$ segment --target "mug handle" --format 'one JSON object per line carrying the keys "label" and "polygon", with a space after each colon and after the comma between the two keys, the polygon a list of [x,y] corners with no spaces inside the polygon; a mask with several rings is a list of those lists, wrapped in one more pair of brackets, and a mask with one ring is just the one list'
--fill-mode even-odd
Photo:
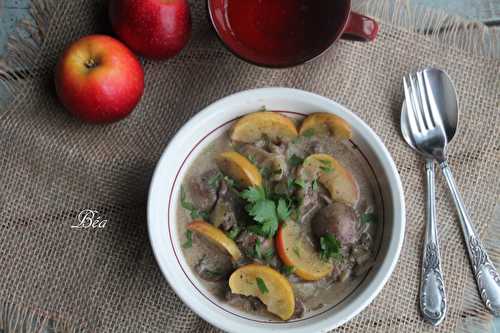
{"label": "mug handle", "polygon": [[375,39],[379,29],[378,23],[373,19],[355,12],[351,11],[348,18],[345,28],[341,37],[343,39],[358,41],[372,41]]}

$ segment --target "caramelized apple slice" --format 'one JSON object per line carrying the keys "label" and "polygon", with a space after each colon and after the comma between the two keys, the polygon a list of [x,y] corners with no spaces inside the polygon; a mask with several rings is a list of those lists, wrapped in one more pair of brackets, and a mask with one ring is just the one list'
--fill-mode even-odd
{"label": "caramelized apple slice", "polygon": [[208,223],[202,220],[196,220],[187,225],[187,229],[195,232],[203,236],[219,247],[222,250],[228,253],[235,261],[239,260],[242,256],[242,254],[235,242],[227,236],[219,229]]}
{"label": "caramelized apple slice", "polygon": [[332,272],[333,266],[331,262],[321,260],[318,252],[315,250],[313,245],[302,235],[300,225],[295,222],[291,221],[284,225],[280,225],[276,238],[276,245],[278,254],[281,260],[287,265],[295,268],[294,273],[298,276],[305,280],[310,281],[318,280],[326,276]]}
{"label": "caramelized apple slice", "polygon": [[295,299],[293,290],[289,281],[277,271],[267,266],[259,264],[249,264],[241,267],[232,273],[229,279],[229,285],[232,293],[248,296],[253,296],[259,298],[266,306],[268,311],[276,315],[283,320],[287,320],[293,315],[295,307]]}
{"label": "caramelized apple slice", "polygon": [[342,202],[352,206],[356,204],[359,198],[359,188],[352,174],[335,159],[331,156],[326,154],[313,154],[306,158],[303,163],[303,168],[302,172],[306,174],[306,179],[311,179],[318,178],[319,182],[328,190],[333,201]]}
{"label": "caramelized apple slice", "polygon": [[263,138],[264,136],[273,142],[278,142],[282,141],[286,142],[290,141],[298,135],[295,124],[288,118],[276,112],[257,112],[246,115],[236,122],[231,131],[230,136],[231,140],[240,142],[251,143],[255,142]]}
{"label": "caramelized apple slice", "polygon": [[247,158],[242,155],[238,153],[233,151],[229,151],[221,154],[217,157],[216,162],[220,170],[226,175],[231,178],[235,180],[240,184],[247,186],[260,186],[262,183],[262,178],[260,173],[256,166],[250,162]]}
{"label": "caramelized apple slice", "polygon": [[352,130],[350,125],[343,119],[338,116],[328,113],[323,113],[314,113],[305,118],[300,128],[299,132],[301,135],[308,131],[312,130],[316,133],[328,132],[334,137],[340,140],[349,140],[352,136]]}

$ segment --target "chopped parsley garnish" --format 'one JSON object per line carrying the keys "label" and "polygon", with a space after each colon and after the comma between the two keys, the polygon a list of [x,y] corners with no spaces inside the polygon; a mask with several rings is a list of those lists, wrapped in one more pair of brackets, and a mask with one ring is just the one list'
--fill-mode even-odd
{"label": "chopped parsley garnish", "polygon": [[287,203],[285,199],[280,198],[278,201],[277,212],[278,217],[280,221],[285,221],[289,219],[291,213],[290,209],[290,205]]}
{"label": "chopped parsley garnish", "polygon": [[255,156],[251,155],[248,155],[247,157],[250,162],[255,165],[257,164],[257,162]]}
{"label": "chopped parsley garnish", "polygon": [[261,243],[259,239],[257,239],[255,243],[254,250],[254,257],[260,259],[262,258],[261,247]]}
{"label": "chopped parsley garnish", "polygon": [[313,128],[311,128],[303,132],[302,135],[303,136],[307,138],[312,138],[310,137],[314,136],[315,132]]}
{"label": "chopped parsley garnish", "polygon": [[373,224],[377,223],[377,217],[375,213],[366,213],[361,215],[361,222],[364,223]]}
{"label": "chopped parsley garnish", "polygon": [[218,173],[208,179],[208,183],[209,187],[214,188],[212,189],[217,189],[219,186],[220,181],[224,178],[223,174],[219,172]]}
{"label": "chopped parsley garnish", "polygon": [[287,188],[289,192],[292,192],[294,189],[295,180],[292,178],[288,178],[287,181]]}
{"label": "chopped parsley garnish", "polygon": [[292,249],[293,251],[296,255],[296,256],[300,258],[301,257],[300,253],[300,249],[296,246]]}
{"label": "chopped parsley garnish", "polygon": [[183,245],[182,244],[183,248],[188,248],[192,247],[192,232],[191,230],[187,230],[185,236],[186,234],[186,241]]}
{"label": "chopped parsley garnish", "polygon": [[318,168],[324,172],[329,173],[333,171],[334,170],[332,166],[331,165],[331,161],[329,160],[320,160],[318,161],[322,164],[324,164]]}
{"label": "chopped parsley garnish", "polygon": [[317,192],[319,188],[318,181],[319,180],[315,179],[312,182],[312,190],[315,192]]}
{"label": "chopped parsley garnish", "polygon": [[262,294],[268,293],[269,291],[263,279],[259,277],[256,278],[257,285],[259,289]]}
{"label": "chopped parsley garnish", "polygon": [[211,270],[209,269],[204,269],[204,273],[211,277],[212,278],[218,278],[224,275],[224,272],[218,269]]}
{"label": "chopped parsley garnish", "polygon": [[266,106],[265,105],[261,106],[258,110],[259,112],[263,112],[267,111]]}
{"label": "chopped parsley garnish", "polygon": [[232,179],[226,176],[223,177],[225,178],[223,178],[225,182],[226,182],[229,187],[234,188],[235,188],[237,184],[236,184],[235,180]]}
{"label": "chopped parsley garnish", "polygon": [[293,266],[284,266],[282,269],[282,273],[286,276],[290,276],[295,271],[295,267]]}
{"label": "chopped parsley garnish", "polygon": [[240,232],[240,228],[237,226],[235,226],[231,228],[229,232],[226,233],[227,236],[233,240],[235,240],[237,236],[238,236]]}
{"label": "chopped parsley garnish", "polygon": [[266,194],[264,188],[259,186],[252,186],[254,187],[250,187],[245,190],[241,192],[240,196],[247,201],[251,203],[254,203],[266,199]]}
{"label": "chopped parsley garnish", "polygon": [[268,237],[273,237],[278,228],[278,221],[277,208],[275,202],[267,198],[264,188],[258,186],[254,186],[242,191],[243,192],[239,195],[248,202],[245,208],[254,221],[258,223],[256,226],[252,226],[251,230],[256,233]]}
{"label": "chopped parsley garnish", "polygon": [[301,179],[297,179],[294,181],[294,185],[299,186],[297,187],[304,188],[306,186],[305,181]]}
{"label": "chopped parsley garnish", "polygon": [[271,246],[268,250],[263,253],[262,254],[262,258],[266,261],[268,261],[272,259],[274,255],[274,250]]}
{"label": "chopped parsley garnish", "polygon": [[328,260],[332,258],[340,259],[341,257],[340,249],[341,247],[341,243],[337,240],[335,236],[331,234],[325,234],[327,235],[321,237],[320,240],[320,258],[323,260]]}
{"label": "chopped parsley garnish", "polygon": [[288,163],[293,167],[295,167],[301,165],[303,163],[303,159],[294,154],[288,159]]}
{"label": "chopped parsley garnish", "polygon": [[185,209],[189,211],[192,219],[196,219],[201,218],[208,221],[209,215],[207,212],[196,209],[196,207],[186,199],[186,195],[183,186],[181,186],[181,206]]}

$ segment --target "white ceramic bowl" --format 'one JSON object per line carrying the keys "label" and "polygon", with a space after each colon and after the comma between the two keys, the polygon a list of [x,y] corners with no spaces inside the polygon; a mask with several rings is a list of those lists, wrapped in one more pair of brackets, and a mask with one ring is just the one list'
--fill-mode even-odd
{"label": "white ceramic bowl", "polygon": [[[299,332],[325,332],[341,325],[362,311],[379,293],[391,275],[398,259],[403,241],[405,225],[405,213],[403,192],[400,179],[394,163],[389,153],[380,139],[362,120],[344,107],[324,97],[303,91],[285,88],[265,88],[241,92],[224,98],[205,108],[184,125],[170,142],[157,165],[150,188],[148,206],[148,224],[150,240],[157,260],[162,272],[179,297],[194,311],[205,320],[226,331],[242,333],[273,332],[278,331],[290,333]],[[219,301],[198,283],[198,279],[187,265],[181,250],[181,242],[177,234],[175,204],[179,198],[180,184],[184,174],[195,156],[216,137],[228,129],[234,120],[243,115],[260,109],[263,105],[269,110],[287,110],[304,115],[316,112],[328,112],[341,116],[352,126],[354,134],[352,141],[358,148],[369,162],[379,184],[383,214],[382,233],[382,241],[376,257],[376,263],[355,291],[338,303],[325,309],[320,309],[310,317],[286,322],[275,321],[250,315]]]}

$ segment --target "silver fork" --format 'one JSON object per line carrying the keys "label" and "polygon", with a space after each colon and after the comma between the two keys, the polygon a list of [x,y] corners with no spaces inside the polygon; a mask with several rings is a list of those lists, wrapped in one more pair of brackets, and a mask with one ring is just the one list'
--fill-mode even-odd
{"label": "silver fork", "polygon": [[[437,228],[435,204],[435,193],[434,176],[435,172],[434,163],[434,159],[424,154],[426,158],[425,166],[427,191],[426,202],[426,222],[422,261],[419,298],[420,309],[424,320],[435,326],[439,325],[444,319],[447,311],[447,302],[443,275],[441,267],[441,261]],[[405,89],[405,100],[406,108],[403,106],[401,117],[401,128],[404,139],[411,147],[421,153],[416,146],[415,138],[412,134],[410,128],[408,111],[412,106],[407,104],[412,103],[413,98],[410,92],[410,89],[404,77]]]}
{"label": "silver fork", "polygon": [[422,153],[438,162],[445,177],[454,202],[457,209],[472,268],[481,297],[487,308],[496,316],[500,316],[500,277],[482,244],[472,224],[466,208],[453,178],[451,170],[447,162],[446,150],[447,146],[446,129],[442,121],[443,113],[447,111],[439,108],[435,96],[439,91],[434,91],[426,75],[418,71],[415,75],[411,75],[404,79],[405,96],[411,100],[407,105],[410,130],[415,140],[415,146]]}

